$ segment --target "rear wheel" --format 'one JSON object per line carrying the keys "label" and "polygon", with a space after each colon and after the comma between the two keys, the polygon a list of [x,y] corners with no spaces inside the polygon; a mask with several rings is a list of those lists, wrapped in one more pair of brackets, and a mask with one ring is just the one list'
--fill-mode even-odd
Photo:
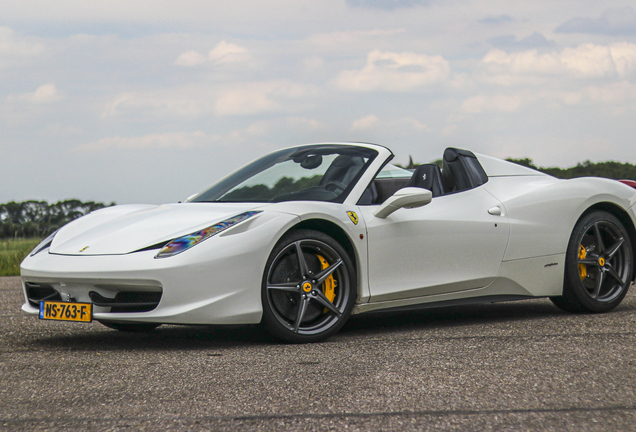
{"label": "rear wheel", "polygon": [[262,289],[263,321],[269,331],[278,337],[289,342],[298,343],[316,342],[334,334],[342,327],[348,318],[354,305],[357,294],[355,270],[349,257],[341,245],[328,235],[312,230],[295,230],[284,236],[271,253],[264,272]]}
{"label": "rear wheel", "polygon": [[570,312],[607,312],[618,306],[626,294],[632,280],[633,262],[633,254],[631,242],[627,230],[617,218],[607,212],[595,211],[583,217],[574,228],[566,254],[566,264],[563,296],[550,298],[557,307]]}
{"label": "rear wheel", "polygon": [[147,332],[153,330],[162,324],[148,323],[120,323],[116,322],[100,321],[100,323],[109,328],[121,331],[128,332]]}

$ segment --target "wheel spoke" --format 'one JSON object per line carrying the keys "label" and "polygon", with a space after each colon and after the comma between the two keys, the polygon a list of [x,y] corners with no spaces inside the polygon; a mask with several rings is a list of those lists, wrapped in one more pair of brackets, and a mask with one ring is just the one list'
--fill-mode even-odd
{"label": "wheel spoke", "polygon": [[599,225],[599,223],[595,223],[597,224],[594,224],[594,233],[599,250],[597,251],[600,253],[604,252],[605,249],[601,235]]}
{"label": "wheel spoke", "polygon": [[268,290],[278,290],[292,292],[300,292],[301,288],[300,287],[300,283],[298,282],[285,282],[287,283],[268,284],[267,287]]}
{"label": "wheel spoke", "polygon": [[301,241],[297,241],[293,244],[295,244],[296,251],[300,268],[301,276],[302,277],[306,276],[310,273],[309,272],[308,266],[301,248]]}
{"label": "wheel spoke", "polygon": [[591,296],[593,299],[597,299],[600,293],[601,288],[604,280],[605,275],[605,271],[600,271],[598,274],[594,291]]}
{"label": "wheel spoke", "polygon": [[615,279],[622,285],[624,284],[624,282],[620,276],[613,267],[609,266],[608,267],[608,272],[610,276],[611,276]]}
{"label": "wheel spoke", "polygon": [[342,314],[324,294],[322,291],[316,290],[315,291],[314,298],[320,303],[331,311],[335,313],[339,318]]}
{"label": "wheel spoke", "polygon": [[586,258],[584,259],[580,259],[576,262],[579,264],[590,265],[596,265],[598,264],[598,260],[593,258]]}
{"label": "wheel spoke", "polygon": [[624,243],[624,239],[621,237],[610,247],[606,253],[607,257],[609,258],[613,258],[613,257]]}
{"label": "wheel spoke", "polygon": [[305,297],[306,298],[302,298],[298,312],[298,315],[293,329],[294,333],[298,333],[302,320],[304,317],[308,303],[309,303],[309,298]]}
{"label": "wheel spoke", "polygon": [[343,263],[342,259],[338,259],[335,263],[331,265],[317,274],[315,277],[316,282],[315,285],[320,285]]}

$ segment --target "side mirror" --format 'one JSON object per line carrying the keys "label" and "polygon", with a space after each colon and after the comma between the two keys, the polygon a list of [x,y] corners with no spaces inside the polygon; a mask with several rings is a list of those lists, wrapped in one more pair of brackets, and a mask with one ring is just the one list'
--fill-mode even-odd
{"label": "side mirror", "polygon": [[384,219],[397,210],[401,208],[414,208],[423,206],[431,202],[432,198],[432,193],[430,190],[416,187],[407,187],[399,190],[390,197],[373,212],[373,216]]}

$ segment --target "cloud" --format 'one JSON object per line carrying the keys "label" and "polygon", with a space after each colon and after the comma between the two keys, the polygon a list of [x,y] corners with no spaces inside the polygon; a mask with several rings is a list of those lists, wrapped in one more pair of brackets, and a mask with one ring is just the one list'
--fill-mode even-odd
{"label": "cloud", "polygon": [[9,95],[6,99],[8,103],[23,103],[41,105],[53,103],[62,99],[62,96],[53,83],[41,85],[35,92],[13,95]]}
{"label": "cloud", "polygon": [[379,121],[378,117],[374,115],[371,115],[364,117],[354,121],[351,126],[350,131],[364,130],[368,129]]}
{"label": "cloud", "polygon": [[206,56],[194,50],[185,52],[179,56],[175,62],[175,64],[179,66],[192,67],[206,63],[219,64],[238,63],[248,61],[252,58],[251,57],[247,49],[235,44],[229,43],[223,40],[212,49]]}
{"label": "cloud", "polygon": [[545,106],[555,109],[565,106],[572,106],[591,103],[596,107],[600,104],[615,108],[615,113],[623,113],[622,107],[636,108],[636,85],[626,81],[622,81],[600,86],[586,86],[573,91],[553,90],[548,89],[539,91],[519,91],[508,94],[500,93],[479,94],[465,99],[459,108],[462,112],[470,114],[477,114],[489,112],[497,112],[510,113],[518,111],[528,104],[539,102],[543,102]]}
{"label": "cloud", "polygon": [[[314,119],[296,116],[285,117],[268,120],[259,120],[244,128],[233,131],[222,137],[222,142],[234,145],[248,143],[253,146],[259,140],[267,142],[276,142],[280,147],[280,141],[273,137],[283,135],[292,142],[298,143],[298,139],[302,142],[309,142],[324,139],[323,131],[327,128],[324,124]],[[319,135],[315,138],[317,132]]]}
{"label": "cloud", "polygon": [[634,105],[636,102],[636,85],[625,81],[614,83],[612,83],[606,86],[600,87],[589,87],[586,91],[589,95],[589,99],[594,102],[601,102],[605,104],[615,105],[624,104],[629,104]]}
{"label": "cloud", "polygon": [[142,136],[132,137],[123,137],[119,136],[103,138],[97,141],[77,146],[75,149],[81,151],[89,151],[93,152],[105,151],[113,149],[136,150],[176,148],[179,149],[187,149],[209,145],[218,140],[218,137],[207,135],[199,131],[191,133],[185,132],[181,132],[157,134],[150,134]]}
{"label": "cloud", "polygon": [[163,118],[184,117],[195,118],[212,111],[215,93],[207,87],[195,86],[181,86],[176,88],[160,89],[149,92],[131,92],[121,93],[115,96],[112,101],[107,104],[102,114],[102,118],[136,118],[140,117],[147,118]]}
{"label": "cloud", "polygon": [[404,118],[397,121],[397,125],[401,125],[408,126],[412,129],[418,131],[424,131],[428,132],[432,131],[432,128],[425,124],[415,119],[408,117]]}
{"label": "cloud", "polygon": [[500,94],[490,95],[492,94],[482,94],[470,97],[461,103],[461,111],[467,113],[476,114],[488,111],[505,112],[513,112],[518,110],[528,99],[527,95],[518,93],[510,95]]}
{"label": "cloud", "polygon": [[167,119],[183,118],[196,119],[206,115],[228,116],[249,115],[270,112],[292,112],[305,109],[308,101],[319,93],[314,85],[296,83],[288,80],[278,80],[259,82],[237,82],[221,85],[193,84],[147,92],[130,92],[118,94],[106,105],[101,118],[150,119]]}
{"label": "cloud", "polygon": [[74,126],[70,126],[57,122],[55,123],[51,123],[43,127],[42,133],[46,136],[59,135],[66,136],[70,136],[80,134],[82,130]]}
{"label": "cloud", "polygon": [[181,66],[190,67],[196,66],[207,62],[208,59],[205,55],[201,54],[196,51],[187,51],[179,56],[175,62],[175,65]]}
{"label": "cloud", "polygon": [[0,70],[12,66],[20,64],[30,58],[36,57],[44,52],[44,45],[33,38],[27,38],[19,37],[11,28],[0,26]]}
{"label": "cloud", "polygon": [[618,108],[628,106],[635,109],[636,101],[636,85],[626,81],[620,81],[602,86],[586,86],[576,91],[568,92],[557,92],[543,94],[544,98],[551,98],[564,105],[576,105],[591,101],[594,105],[602,104]]}
{"label": "cloud", "polygon": [[285,119],[285,128],[289,130],[290,129],[301,131],[315,131],[326,128],[325,125],[318,121],[317,120],[304,117],[289,117]]}
{"label": "cloud", "polygon": [[344,47],[349,47],[353,44],[364,42],[369,43],[370,38],[385,40],[388,37],[402,34],[406,32],[406,29],[402,28],[397,28],[393,29],[377,29],[360,31],[362,30],[339,31],[324,33],[320,33],[309,36],[307,40],[312,43],[321,47],[332,50]]}
{"label": "cloud", "polygon": [[491,50],[482,60],[482,64],[489,68],[491,73],[499,73],[541,75],[565,75],[582,78],[615,77],[625,77],[636,71],[636,44],[622,42],[606,46],[591,44],[583,44],[573,48],[565,48],[560,52],[540,54],[535,50],[514,53],[510,53],[497,49]]}
{"label": "cloud", "polygon": [[399,8],[426,5],[428,5],[432,2],[429,0],[346,0],[347,6],[354,8],[380,9],[383,10],[394,10]]}
{"label": "cloud", "polygon": [[229,63],[246,61],[250,59],[248,50],[235,44],[228,43],[225,41],[221,41],[217,46],[208,53],[208,56],[210,60],[216,63]]}
{"label": "cloud", "polygon": [[317,88],[312,85],[300,84],[285,80],[238,84],[220,94],[214,105],[214,113],[219,116],[251,115],[264,112],[281,111],[293,111],[297,109],[302,109],[302,101],[317,96],[318,92]]}
{"label": "cloud", "polygon": [[621,9],[608,9],[602,14],[600,18],[588,18],[578,17],[565,22],[558,27],[554,32],[565,33],[579,33],[594,34],[617,35],[632,35],[636,34],[636,13],[633,8],[628,6]]}
{"label": "cloud", "polygon": [[266,120],[259,120],[245,127],[223,134],[208,134],[203,131],[156,133],[139,136],[125,137],[119,136],[109,137],[76,146],[73,150],[83,152],[106,152],[112,150],[123,150],[127,151],[169,149],[185,150],[234,145],[247,143],[254,144],[255,138],[267,138],[280,133],[305,136],[325,129],[325,125],[314,119],[296,116]]}
{"label": "cloud", "polygon": [[366,66],[359,70],[348,70],[341,72],[335,82],[338,87],[347,91],[385,91],[404,92],[449,80],[450,70],[450,64],[441,56],[431,56],[407,53],[382,52],[376,49],[368,54]]}
{"label": "cloud", "polygon": [[480,23],[490,25],[498,25],[510,23],[515,22],[516,20],[508,15],[500,15],[496,16],[488,16],[478,21]]}
{"label": "cloud", "polygon": [[363,131],[371,129],[396,130],[403,132],[406,130],[422,131],[427,132],[433,130],[425,124],[415,119],[408,117],[385,121],[382,120],[375,115],[370,115],[353,121],[350,128],[350,132]]}
{"label": "cloud", "polygon": [[557,46],[555,42],[547,39],[547,38],[538,32],[534,32],[529,36],[519,40],[513,35],[509,35],[499,36],[488,39],[488,42],[496,48],[514,50],[535,48],[548,47],[552,47]]}

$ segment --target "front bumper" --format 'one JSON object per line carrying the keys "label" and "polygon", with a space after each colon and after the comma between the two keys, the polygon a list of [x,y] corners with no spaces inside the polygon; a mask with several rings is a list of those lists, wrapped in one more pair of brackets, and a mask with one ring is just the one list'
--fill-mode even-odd
{"label": "front bumper", "polygon": [[262,276],[269,254],[280,235],[290,226],[299,220],[296,216],[284,214],[255,218],[251,227],[245,226],[237,230],[233,229],[211,238],[180,254],[169,258],[155,259],[156,250],[152,250],[121,255],[74,256],[50,254],[47,250],[25,260],[21,267],[22,281],[25,300],[22,309],[26,314],[39,315],[38,303],[29,298],[26,284],[46,285],[58,292],[62,301],[71,301],[95,303],[95,293],[106,299],[115,299],[119,292],[161,293],[159,302],[153,310],[132,312],[125,309],[118,311],[106,306],[94,306],[93,320],[105,321],[192,324],[248,324],[260,322],[262,314],[261,295]]}

